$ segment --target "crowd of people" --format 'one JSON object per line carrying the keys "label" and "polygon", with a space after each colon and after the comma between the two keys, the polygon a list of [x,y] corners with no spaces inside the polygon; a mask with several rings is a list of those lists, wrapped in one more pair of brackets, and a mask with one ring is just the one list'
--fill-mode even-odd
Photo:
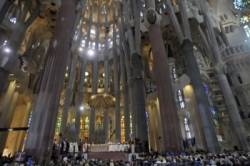
{"label": "crowd of people", "polygon": [[[250,166],[250,153],[240,152],[226,152],[218,154],[206,153],[183,153],[175,154],[173,153],[161,154],[154,152],[150,153],[143,153],[137,156],[133,155],[129,157],[128,161],[114,161],[109,159],[105,160],[95,159],[87,159],[87,156],[83,153],[75,153],[59,154],[57,157],[53,156],[47,165],[52,166],[112,166],[159,166],[157,165],[164,166],[172,165],[175,166],[189,166],[187,165],[194,166],[232,166],[236,165],[237,166]],[[0,159],[0,165],[6,166],[11,165],[25,165],[30,166],[36,164],[29,158],[25,159],[24,162],[19,162],[15,161],[15,158],[5,157]]]}
{"label": "crowd of people", "polygon": [[[92,159],[88,158],[89,144],[78,143],[71,143],[66,140],[62,140],[58,143],[54,142],[51,158],[46,161],[46,165],[53,166],[159,166],[157,165],[164,166],[172,165],[175,166],[222,166],[250,166],[250,152],[241,152],[236,149],[233,151],[225,151],[219,154],[207,153],[203,151],[190,152],[176,153],[167,153],[161,154],[153,151],[144,153],[134,153],[133,146],[131,145],[127,152],[123,152],[128,155],[127,160],[114,161],[110,158],[103,160],[99,158]],[[33,160],[32,156],[28,156],[23,153],[20,153],[14,157],[10,155],[0,158],[0,166],[19,165],[29,166],[33,166],[37,165]],[[134,148],[137,149],[138,150],[137,146]]]}

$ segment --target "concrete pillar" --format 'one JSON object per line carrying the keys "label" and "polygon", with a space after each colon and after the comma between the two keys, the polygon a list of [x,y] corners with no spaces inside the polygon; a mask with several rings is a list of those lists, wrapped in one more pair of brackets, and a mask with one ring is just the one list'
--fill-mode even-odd
{"label": "concrete pillar", "polygon": [[[135,133],[135,112],[134,114],[135,110],[133,108],[133,97],[132,97],[133,95],[132,90],[133,92],[132,85],[131,68],[129,60],[129,56],[130,56],[128,52],[128,48],[126,47],[122,48],[124,49],[124,53],[125,69],[127,77],[127,85],[128,91],[125,93],[128,93],[128,97],[129,111],[129,116],[132,116],[132,131],[131,131],[129,126],[130,135],[130,139],[134,139]],[[131,135],[132,132],[132,137]],[[129,118],[130,120],[130,117]]]}
{"label": "concrete pillar", "polygon": [[183,29],[186,40],[182,41],[182,53],[185,59],[185,68],[187,73],[191,80],[192,85],[194,86],[196,99],[197,103],[197,110],[199,113],[201,119],[204,136],[205,138],[208,151],[213,152],[218,152],[220,149],[217,138],[214,126],[213,127],[212,116],[210,110],[210,105],[208,99],[208,97],[205,92],[200,72],[194,53],[192,41],[191,33],[187,9],[188,8],[186,0],[178,0],[178,3],[180,8],[183,27]]}
{"label": "concrete pillar", "polygon": [[208,96],[206,95],[201,77],[199,69],[193,50],[193,46],[192,42],[188,40],[184,40],[183,44],[182,45],[182,53],[184,57],[185,61],[185,68],[187,73],[191,80],[192,85],[193,85],[197,103],[197,108],[196,108],[199,113],[201,119],[203,131],[208,151],[213,152],[219,152],[220,148],[218,142],[214,126],[213,125],[212,116],[210,110],[210,105],[208,100]]}
{"label": "concrete pillar", "polygon": [[93,94],[97,94],[98,86],[98,77],[99,79],[98,74],[99,74],[98,69],[98,60],[97,62],[96,60],[92,62],[92,77],[93,75],[92,80],[92,92]]}
{"label": "concrete pillar", "polygon": [[8,77],[9,73],[7,71],[0,67],[0,97],[5,93],[7,88],[8,82]]}
{"label": "concrete pillar", "polygon": [[33,156],[36,161],[39,161],[40,164],[45,165],[45,161],[49,159],[52,146],[56,123],[60,96],[63,85],[64,76],[68,57],[70,56],[72,37],[74,30],[74,24],[76,16],[75,8],[76,10],[76,4],[77,4],[75,0],[70,1],[64,0],[62,4],[58,14],[55,32],[53,37],[49,48],[47,53],[48,61],[46,65],[45,72],[42,82],[40,91],[36,102],[34,107],[31,125],[28,135],[25,150],[27,154]]}
{"label": "concrete pillar", "polygon": [[104,72],[105,76],[104,81],[104,92],[107,93],[109,92],[109,74],[110,76],[109,69],[109,60],[106,58],[105,57],[104,64]]}
{"label": "concrete pillar", "polygon": [[68,85],[67,86],[65,95],[64,106],[62,115],[61,132],[64,137],[65,135],[67,126],[68,112],[70,107],[72,103],[73,96],[74,84],[75,86],[76,70],[77,62],[78,58],[76,54],[73,54],[71,58],[70,72],[69,77]]}
{"label": "concrete pillar", "polygon": [[90,113],[89,116],[90,114],[89,127],[89,143],[94,143],[92,142],[96,139],[94,139],[95,133],[95,126],[96,114],[96,110],[93,108],[90,109]]}
{"label": "concrete pillar", "polygon": [[141,151],[147,151],[148,149],[147,144],[148,146],[148,132],[147,119],[145,105],[145,97],[144,80],[142,70],[143,72],[143,66],[141,56],[135,53],[132,56],[131,62],[133,67],[132,72],[132,79],[131,77],[132,87],[133,104],[133,108],[135,111],[136,122],[135,131],[135,138],[137,138],[141,143],[142,144]]}
{"label": "concrete pillar", "polygon": [[[95,60],[94,58],[92,72],[93,76],[92,81],[92,90],[93,94],[97,94],[98,93],[99,73],[99,66],[98,66],[99,64],[97,56]],[[100,31],[99,33],[100,29],[99,24],[98,24],[96,28],[96,32],[95,45],[95,50],[98,50],[99,46],[99,35]],[[100,12],[98,7],[97,16],[97,21],[99,22],[100,16]]]}
{"label": "concrete pillar", "polygon": [[[139,46],[141,45],[140,40],[141,36],[140,31],[138,28],[140,28],[140,19],[137,18],[141,16],[136,11],[133,16],[135,21],[134,23],[134,27],[128,27],[127,32],[129,48],[130,58],[126,55],[125,61],[125,65],[126,67],[129,80],[129,89],[131,109],[133,128],[133,137],[138,139],[141,143],[142,144],[141,149],[141,151],[147,151],[148,149],[147,145],[148,143],[148,130],[146,113],[145,106],[145,93],[143,75],[143,68],[142,61],[140,55],[141,50]],[[127,22],[131,21],[130,19],[129,12],[129,8],[127,3],[125,3],[123,8],[125,17]],[[138,3],[131,2],[132,7],[135,11],[135,4],[138,8]],[[131,29],[136,28],[135,32],[134,36]],[[124,22],[122,25],[125,26]]]}
{"label": "concrete pillar", "polygon": [[[108,30],[106,28],[106,30],[105,33],[105,46],[104,50],[105,48],[104,53],[104,71],[105,75],[104,82],[104,89],[105,93],[108,93],[109,91],[109,81],[110,75],[109,70],[110,72],[109,63],[108,48]],[[108,28],[108,18],[106,17],[108,17],[106,13],[105,18],[105,23],[107,27],[105,27]]]}
{"label": "concrete pillar", "polygon": [[216,75],[217,73],[217,78],[221,89],[225,100],[225,102],[229,116],[230,116],[231,122],[232,125],[240,146],[242,150],[249,151],[250,149],[249,144],[247,140],[247,132],[245,128],[241,118],[239,112],[232,90],[228,82],[226,75],[221,70],[217,70]]}
{"label": "concrete pillar", "polygon": [[120,57],[120,64],[122,80],[123,88],[124,104],[124,116],[125,132],[125,141],[128,142],[129,142],[130,138],[130,118],[129,101],[129,89],[127,81],[127,78],[125,70],[126,70],[125,67],[125,61],[124,63],[125,59],[124,54],[121,54]]}
{"label": "concrete pillar", "polygon": [[180,35],[178,37],[181,44],[182,42],[183,55],[186,55],[185,60],[187,57],[187,61],[185,61],[186,69],[187,73],[191,79],[192,83],[195,88],[195,93],[197,102],[198,110],[202,120],[204,132],[209,151],[210,151],[214,152],[219,150],[219,147],[215,131],[213,126],[210,112],[208,99],[206,95],[202,84],[202,80],[200,74],[199,69],[197,65],[196,60],[193,53],[193,46],[191,40],[192,40],[190,27],[188,18],[187,13],[187,2],[186,0],[182,1],[179,0],[178,2],[180,9],[183,28],[185,38],[188,39],[183,42],[183,38],[182,31],[180,34],[180,31],[179,24],[173,9],[171,2],[168,0],[167,2],[169,9],[170,7],[171,14],[170,14],[172,22],[175,22],[174,25],[176,29],[176,33]]}
{"label": "concrete pillar", "polygon": [[109,120],[108,109],[104,110],[104,135],[105,143],[108,143],[109,141]]}
{"label": "concrete pillar", "polygon": [[[120,143],[121,141],[121,125],[120,108],[120,75],[119,68],[120,64],[119,62],[119,58],[116,41],[117,33],[117,29],[116,31],[117,25],[113,24],[113,51],[112,49],[113,55],[113,60],[114,82],[114,86],[115,104],[115,139],[117,143]],[[113,17],[115,20],[115,13],[113,10]]]}
{"label": "concrete pillar", "polygon": [[[84,95],[84,86],[85,74],[87,62],[85,59],[83,60],[78,56],[77,58],[79,62],[79,64],[80,76],[78,84],[78,91],[76,95],[76,103],[75,116],[76,114],[75,121],[75,126],[76,132],[75,136],[76,136],[75,140],[78,141],[79,141],[80,128],[81,114],[82,113],[80,109],[81,105],[82,106]],[[76,40],[73,44],[72,46],[72,50],[73,52],[77,50],[78,50],[79,43],[81,42],[82,28],[82,23],[81,18],[82,20],[82,15],[85,11],[86,7],[86,2],[84,1],[80,1],[78,4],[77,9],[78,9],[75,23],[74,28],[77,31],[79,31],[79,35]]]}
{"label": "concrete pillar", "polygon": [[164,141],[163,142],[164,147],[163,150],[168,151],[181,151],[182,147],[181,141],[180,126],[178,118],[176,105],[173,97],[171,81],[167,55],[165,49],[164,43],[162,38],[161,27],[157,23],[157,13],[152,9],[147,12],[147,19],[150,25],[149,28],[149,37],[152,48],[153,56],[153,72],[154,72],[157,89],[158,96],[160,105],[160,112],[161,116]]}
{"label": "concrete pillar", "polygon": [[188,9],[187,0],[178,0],[179,7],[181,14],[182,21],[184,34],[187,39],[191,40],[191,32],[190,28],[188,15],[187,10]]}
{"label": "concrete pillar", "polygon": [[[117,56],[114,50],[114,80],[115,102],[115,131],[116,141],[118,144],[121,140],[121,126],[120,109],[120,82],[119,69],[118,54]],[[115,47],[114,49],[116,49]]]}
{"label": "concrete pillar", "polygon": [[169,9],[169,14],[171,22],[176,32],[176,34],[181,44],[182,42],[184,38],[184,37],[181,27],[177,18],[175,14],[175,11],[172,5],[172,2],[170,0],[166,0],[167,5]]}
{"label": "concrete pillar", "polygon": [[80,128],[81,112],[80,107],[82,106],[84,98],[84,86],[85,74],[87,63],[86,61],[80,63],[80,78],[78,86],[78,92],[76,106],[76,119],[75,124],[77,140],[78,140],[80,132]]}
{"label": "concrete pillar", "polygon": [[[125,69],[127,77],[128,94],[129,106],[129,112],[131,117],[132,115],[132,131],[130,131],[130,139],[134,140],[135,136],[136,128],[135,130],[136,124],[136,120],[135,111],[133,106],[135,101],[133,101],[133,97],[132,80],[132,67],[130,63],[130,52],[135,51],[134,43],[132,33],[130,27],[127,31],[128,38],[128,42],[129,44],[127,46],[127,41],[125,40],[124,31],[124,26],[125,26],[124,22],[122,22],[121,31],[123,33],[120,33],[121,40],[123,44],[122,43],[122,48],[124,52],[124,57]],[[126,8],[125,4],[124,7]],[[127,15],[126,18],[128,17]],[[124,15],[125,17],[125,14]]]}

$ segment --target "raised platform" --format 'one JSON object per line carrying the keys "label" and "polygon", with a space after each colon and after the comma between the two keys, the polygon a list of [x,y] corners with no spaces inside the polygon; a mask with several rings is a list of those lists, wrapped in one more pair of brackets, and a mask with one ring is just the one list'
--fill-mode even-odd
{"label": "raised platform", "polygon": [[88,151],[91,152],[127,152],[129,148],[129,145],[127,144],[90,144],[92,145],[88,145],[89,149]]}
{"label": "raised platform", "polygon": [[128,161],[128,153],[122,152],[89,152],[88,155],[88,159],[94,159],[107,160],[120,161],[118,160]]}

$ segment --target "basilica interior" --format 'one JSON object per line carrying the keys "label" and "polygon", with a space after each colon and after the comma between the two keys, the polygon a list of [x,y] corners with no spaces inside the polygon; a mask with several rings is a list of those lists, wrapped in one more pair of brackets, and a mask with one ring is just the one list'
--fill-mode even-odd
{"label": "basilica interior", "polygon": [[32,154],[37,158],[48,155],[54,141],[58,141],[63,138],[73,142],[81,141],[91,144],[125,144],[133,142],[139,142],[144,145],[142,151],[152,150],[160,152],[171,151],[182,151],[186,149],[201,149],[211,152],[216,152],[226,149],[232,149],[236,146],[243,150],[249,150],[250,136],[250,25],[250,13],[249,9],[250,1],[246,0],[0,0],[0,153],[4,155],[12,155],[22,151]]}

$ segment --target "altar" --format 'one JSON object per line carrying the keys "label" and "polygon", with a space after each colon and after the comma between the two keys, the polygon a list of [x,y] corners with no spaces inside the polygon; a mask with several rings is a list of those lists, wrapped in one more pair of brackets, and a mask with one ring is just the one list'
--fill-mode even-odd
{"label": "altar", "polygon": [[89,145],[89,152],[127,152],[129,149],[129,144],[93,144]]}

